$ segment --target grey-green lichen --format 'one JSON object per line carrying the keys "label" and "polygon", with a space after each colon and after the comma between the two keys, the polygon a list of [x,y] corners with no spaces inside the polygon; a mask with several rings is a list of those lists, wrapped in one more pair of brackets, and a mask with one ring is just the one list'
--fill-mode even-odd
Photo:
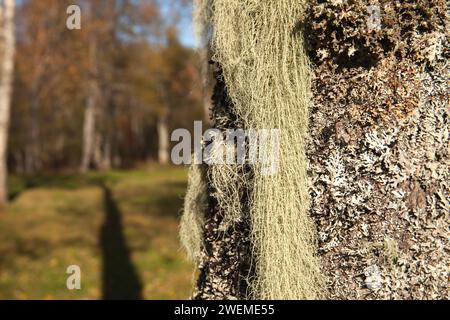
{"label": "grey-green lichen", "polygon": [[[310,56],[315,63],[315,76],[310,118],[310,140],[307,148],[309,164],[311,211],[319,230],[319,251],[327,275],[328,297],[336,299],[449,299],[448,283],[449,241],[448,227],[449,215],[449,104],[448,17],[445,11],[445,2],[437,0],[415,1],[319,1],[311,0],[304,28],[316,31],[308,34]],[[368,30],[366,6],[379,5],[382,23],[379,30]]]}
{"label": "grey-green lichen", "polygon": [[[449,99],[449,21],[444,0],[372,0],[309,0],[305,15],[291,32],[303,31],[309,56],[313,64],[314,77],[309,114],[308,140],[306,145],[310,199],[309,214],[313,219],[318,232],[318,247],[323,273],[326,277],[326,297],[333,299],[448,299],[449,225]],[[248,298],[248,282],[259,276],[254,264],[251,218],[246,186],[235,181],[240,191],[238,199],[242,211],[232,228],[223,231],[220,227],[227,214],[214,198],[217,192],[209,180],[209,203],[205,218],[199,263],[200,271],[196,297],[202,299]],[[236,127],[236,112],[227,91],[234,74],[228,71],[228,78],[218,74],[214,107],[216,127]],[[379,8],[380,26],[369,26],[370,14],[368,7]],[[256,91],[261,82],[248,78],[252,83],[244,88]],[[263,214],[270,215],[272,210],[262,210]],[[251,22],[255,25],[263,22],[259,19]],[[272,104],[275,115],[278,105]],[[275,274],[269,280],[278,281]],[[293,182],[298,177],[289,175]],[[255,38],[255,44],[264,43]],[[254,91],[242,91],[246,95]],[[208,167],[206,178],[210,179]],[[224,32],[223,39],[229,41]]]}

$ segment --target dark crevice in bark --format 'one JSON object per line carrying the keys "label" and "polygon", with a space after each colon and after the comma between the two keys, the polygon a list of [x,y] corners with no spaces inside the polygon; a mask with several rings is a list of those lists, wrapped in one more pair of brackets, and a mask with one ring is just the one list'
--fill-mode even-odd
{"label": "dark crevice in bark", "polygon": [[[210,167],[206,167],[205,173],[208,183],[208,211],[205,216],[206,220],[204,227],[204,242],[199,265],[200,273],[197,283],[196,299],[245,299],[248,294],[248,284],[247,280],[252,272],[251,261],[250,222],[248,203],[249,191],[243,189],[241,203],[245,204],[240,221],[236,222],[226,231],[219,230],[225,215],[224,209],[219,207],[210,182],[209,171]],[[216,65],[215,77],[216,81],[212,101],[213,99],[212,115],[214,127],[220,130],[243,128],[233,111],[231,99],[229,98],[220,67]],[[249,172],[250,168],[244,167],[244,171]]]}

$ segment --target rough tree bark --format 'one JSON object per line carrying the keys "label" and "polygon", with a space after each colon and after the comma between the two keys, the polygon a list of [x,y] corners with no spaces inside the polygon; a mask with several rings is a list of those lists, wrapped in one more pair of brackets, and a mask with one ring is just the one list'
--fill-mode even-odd
{"label": "rough tree bark", "polygon": [[307,148],[311,183],[311,214],[316,222],[319,235],[319,251],[328,282],[329,297],[336,299],[448,299],[448,266],[449,170],[448,75],[449,71],[448,20],[445,1],[436,0],[408,1],[379,0],[374,7],[370,0],[336,4],[315,0],[310,2],[305,21],[305,32],[310,56],[315,65],[315,80],[312,86],[313,96],[310,115],[310,140]]}
{"label": "rough tree bark", "polygon": [[[223,232],[220,227],[224,217],[224,211],[218,205],[214,195],[215,191],[211,186],[210,179],[210,167],[205,165],[204,178],[208,186],[208,209],[205,215],[204,238],[199,260],[199,267],[200,273],[195,294],[195,299],[245,299],[248,285],[246,280],[251,274],[250,219],[248,215],[248,208],[244,207],[241,222]],[[220,68],[216,63],[214,75],[216,82],[213,95],[212,111],[213,127],[222,130],[242,127],[236,121],[236,117],[232,110],[232,103],[228,95]],[[242,198],[242,203],[248,203],[245,197],[250,195],[245,194]]]}
{"label": "rough tree bark", "polygon": [[7,151],[8,135],[10,111],[14,65],[15,41],[14,20],[15,0],[4,0],[0,5],[0,91],[0,204],[4,204],[8,200],[7,177]]}
{"label": "rough tree bark", "polygon": [[[327,279],[327,297],[335,299],[415,299],[448,298],[447,284],[449,196],[449,110],[448,75],[449,71],[448,20],[445,1],[437,0],[415,1],[378,1],[374,10],[370,1],[339,2],[311,0],[299,27],[307,38],[309,56],[314,64],[314,77],[310,115],[310,135],[307,150],[308,155],[311,205],[310,212],[317,226],[323,272]],[[245,278],[251,274],[251,244],[249,239],[250,217],[244,213],[239,224],[223,233],[219,227],[224,213],[214,200],[214,190],[209,189],[209,204],[203,229],[204,239],[199,261],[200,274],[195,297],[199,299],[247,298]],[[214,90],[212,116],[216,128],[229,128],[237,125],[220,71],[216,75],[217,84]],[[209,179],[206,167],[205,180]],[[381,16],[370,16],[379,12]]]}

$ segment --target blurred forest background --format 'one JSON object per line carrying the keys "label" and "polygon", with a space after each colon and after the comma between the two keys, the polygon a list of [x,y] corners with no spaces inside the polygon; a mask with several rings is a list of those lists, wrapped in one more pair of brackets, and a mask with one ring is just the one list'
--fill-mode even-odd
{"label": "blurred forest background", "polygon": [[[177,127],[192,130],[194,120],[207,119],[209,92],[203,85],[208,76],[199,49],[194,48],[191,32],[192,2],[187,0],[17,0],[14,21],[16,39],[13,86],[6,157],[8,172],[8,202],[0,210],[0,299],[58,299],[137,298],[155,299],[189,298],[194,270],[180,251],[177,236],[178,218],[186,185],[185,168],[170,166],[170,132]],[[71,291],[66,288],[66,267],[73,264],[81,266],[82,289]],[[81,7],[81,30],[70,30],[66,27],[67,9],[72,3]]]}
{"label": "blurred forest background", "polygon": [[128,168],[149,160],[168,162],[168,146],[158,154],[159,137],[169,139],[169,129],[193,126],[193,119],[201,119],[201,85],[198,60],[194,50],[181,45],[179,31],[186,26],[185,19],[191,15],[191,4],[182,0],[141,1],[125,0],[96,0],[78,1],[82,9],[81,30],[68,30],[66,26],[67,7],[75,1],[57,0],[24,1],[17,9],[17,41],[16,68],[9,148],[9,167],[12,172],[32,174],[38,172],[80,168],[84,170],[93,169]]}

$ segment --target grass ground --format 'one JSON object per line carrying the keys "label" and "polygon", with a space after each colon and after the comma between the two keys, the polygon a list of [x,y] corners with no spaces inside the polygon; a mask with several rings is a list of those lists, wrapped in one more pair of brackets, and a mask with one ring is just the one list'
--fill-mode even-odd
{"label": "grass ground", "polygon": [[[189,297],[192,283],[193,267],[184,257],[178,242],[178,220],[186,185],[186,172],[184,168],[164,167],[154,167],[150,169],[124,172],[92,173],[84,175],[65,175],[36,177],[32,178],[10,177],[10,188],[13,198],[11,203],[0,215],[0,299],[90,299],[113,298],[175,299]],[[70,291],[66,287],[66,270],[69,265],[78,265],[81,269],[81,290]]]}

